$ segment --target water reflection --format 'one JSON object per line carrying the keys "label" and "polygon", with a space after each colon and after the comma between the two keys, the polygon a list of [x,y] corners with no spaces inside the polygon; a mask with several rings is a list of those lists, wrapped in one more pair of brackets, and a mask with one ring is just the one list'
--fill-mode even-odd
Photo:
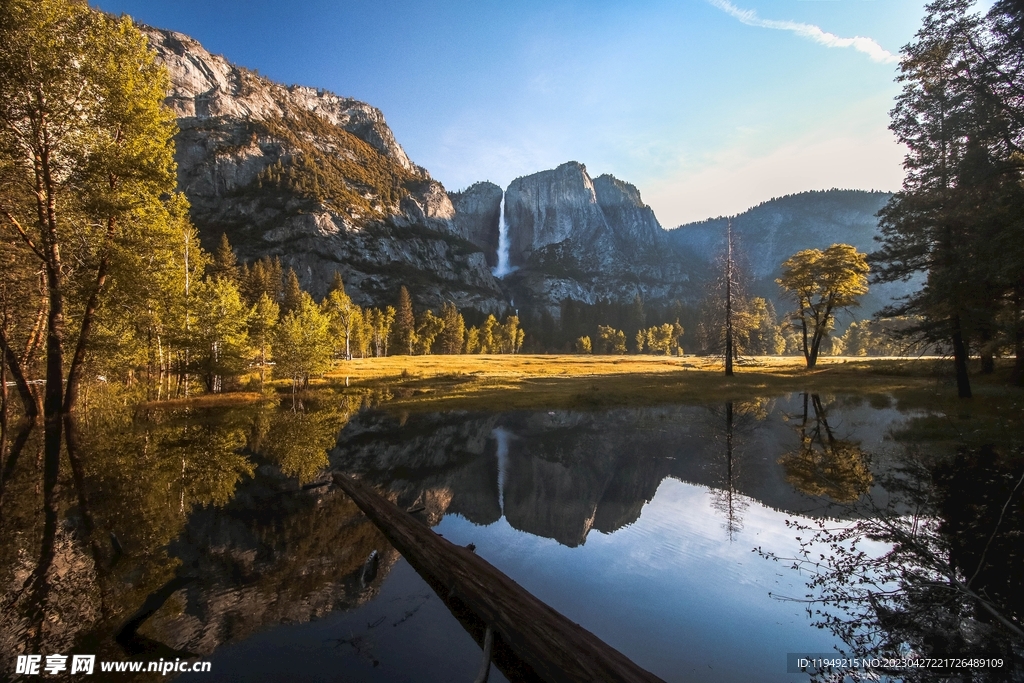
{"label": "water reflection", "polygon": [[[423,506],[432,525],[446,514],[459,514],[477,525],[489,525],[504,517],[513,528],[555,540],[569,548],[583,545],[592,530],[608,534],[635,522],[664,479],[670,477],[711,488],[731,538],[742,528],[742,511],[750,497],[771,507],[803,514],[825,514],[836,502],[821,491],[794,489],[789,472],[777,466],[778,454],[792,449],[793,436],[774,401],[731,402],[719,407],[681,406],[614,410],[598,413],[561,411],[501,415],[436,414],[404,416],[404,421],[387,413],[366,413],[349,422],[332,457],[332,466],[367,478],[391,491],[401,506]],[[877,437],[877,425],[869,425],[870,408],[862,408],[860,431],[868,438]]]}
{"label": "water reflection", "polygon": [[[990,681],[1021,680],[1024,649],[1024,596],[1019,588],[1024,569],[1020,542],[1024,509],[1021,499],[1024,471],[1021,448],[960,448],[954,458],[942,458],[912,450],[903,457],[900,466],[884,477],[884,484],[895,496],[886,508],[875,508],[848,526],[796,524],[795,528],[801,535],[801,553],[785,560],[811,575],[805,600],[817,624],[837,634],[850,657],[913,658],[997,658],[1003,663],[997,668],[980,667],[960,672],[897,669],[880,666],[865,681],[884,673],[908,681],[961,680]],[[814,672],[814,680],[836,680],[835,672]]]}
{"label": "water reflection", "polygon": [[[893,406],[818,395],[594,412],[563,411],[394,415],[370,409],[356,393],[308,397],[294,409],[269,402],[241,407],[91,414],[86,424],[67,423],[69,451],[57,470],[49,469],[38,428],[14,429],[0,449],[0,649],[8,653],[85,652],[104,658],[209,656],[232,644],[232,667],[256,658],[256,649],[285,638],[282,624],[306,624],[343,613],[354,630],[396,568],[397,554],[345,496],[325,483],[331,468],[361,476],[457,542],[469,543],[535,593],[668,680],[701,680],[682,669],[752,636],[765,651],[825,642],[804,616],[774,604],[768,593],[801,576],[783,577],[750,562],[756,545],[815,570],[812,598],[826,607],[815,619],[852,652],[978,652],[978,648],[1014,654],[1022,610],[1020,541],[1024,471],[1019,447],[979,447],[944,454],[938,449],[908,450],[888,439],[909,423]],[[294,653],[311,648],[327,661],[345,651],[374,670],[395,671],[402,640],[367,627],[344,633],[337,624],[320,646],[308,645],[312,624]],[[417,615],[434,614],[422,586],[403,574],[409,593],[392,592],[396,605],[428,604]],[[716,674],[716,680],[749,680],[765,666],[754,659]],[[701,646],[677,655],[679,633]],[[417,625],[425,643],[442,631]],[[805,553],[828,546],[833,561]],[[783,523],[788,518],[805,527],[795,531]]]}
{"label": "water reflection", "polygon": [[[856,441],[838,438],[829,423],[828,412],[819,395],[803,393],[802,398],[802,416],[797,427],[799,438],[798,448],[782,456],[779,461],[786,470],[788,481],[797,489],[813,496],[827,496],[838,503],[849,503],[857,500],[871,488],[872,476],[864,452]],[[808,403],[813,407],[813,415],[809,414]]]}
{"label": "water reflection", "polygon": [[397,559],[381,536],[343,495],[301,485],[321,474],[338,433],[360,402],[331,396],[306,412],[281,409],[273,402],[236,408],[155,410],[133,416],[115,411],[92,413],[87,424],[67,423],[67,456],[53,474],[46,466],[40,430],[26,423],[2,450],[0,492],[0,579],[5,590],[0,607],[0,649],[7,653],[87,652],[108,659],[176,657],[210,653],[221,644],[289,619],[307,619],[364,602],[379,588],[379,581],[361,584],[358,574],[369,552],[380,549],[382,565],[389,566]]}

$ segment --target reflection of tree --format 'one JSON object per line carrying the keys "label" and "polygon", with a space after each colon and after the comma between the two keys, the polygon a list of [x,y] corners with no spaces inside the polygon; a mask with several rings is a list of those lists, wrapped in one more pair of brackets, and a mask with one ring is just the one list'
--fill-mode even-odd
{"label": "reflection of tree", "polygon": [[[387,544],[344,495],[323,492],[307,497],[274,477],[247,484],[260,460],[277,464],[286,475],[309,479],[327,462],[326,451],[335,445],[338,431],[359,404],[342,396],[309,394],[302,414],[280,409],[273,401],[236,407],[164,409],[132,413],[108,406],[83,413],[84,423],[67,422],[67,448],[57,468],[48,469],[39,429],[6,434],[6,448],[0,452],[0,651],[66,652],[85,643],[101,658],[125,659],[125,646],[155,656],[200,644],[178,640],[195,633],[196,617],[218,642],[233,639],[231,624],[241,618],[222,596],[225,591],[244,591],[253,608],[244,614],[248,633],[267,623],[294,617],[299,604],[312,615],[350,604],[366,592],[355,577],[371,549],[386,553]],[[144,632],[116,641],[114,637],[134,610]],[[202,605],[181,616],[180,587],[189,592],[188,603]],[[250,486],[245,501],[233,502],[240,485]]]}
{"label": "reflection of tree", "polygon": [[[764,552],[769,558],[791,562],[793,567],[811,574],[806,601],[819,626],[829,628],[844,642],[849,657],[1003,657],[1003,669],[975,669],[962,677],[947,670],[907,669],[859,674],[865,679],[877,679],[877,674],[888,673],[907,681],[969,680],[976,681],[1017,680],[1024,650],[1024,598],[1019,589],[1024,563],[1020,553],[1020,537],[1024,527],[1022,496],[1024,469],[1018,452],[1015,460],[999,459],[989,447],[976,452],[962,452],[953,463],[923,463],[918,456],[883,484],[900,501],[845,526],[822,520],[810,525],[791,523],[800,534],[801,551],[796,558],[780,558]],[[841,680],[826,672],[815,675],[815,680]]]}
{"label": "reflection of tree", "polygon": [[[818,394],[809,395],[805,393],[803,397],[803,407],[802,420],[798,428],[800,441],[798,449],[782,456],[779,461],[786,471],[787,479],[798,490],[813,496],[827,496],[838,502],[846,503],[855,501],[868,490],[872,482],[872,476],[863,453],[859,445],[851,441],[836,438],[833,429],[829,424],[826,410]],[[809,402],[813,405],[814,423],[810,425]]]}
{"label": "reflection of tree", "polygon": [[[320,402],[304,400],[301,410],[288,411],[278,410],[271,412],[265,425],[262,418],[255,422],[262,427],[254,430],[255,440],[250,444],[254,451],[270,460],[288,477],[297,477],[302,484],[312,481],[328,464],[328,451],[337,444],[338,435],[351,416],[359,407],[359,400],[344,396],[334,396],[329,400]],[[313,408],[307,411],[306,404]]]}
{"label": "reflection of tree", "polygon": [[742,514],[748,505],[747,499],[738,492],[736,485],[739,473],[739,462],[735,452],[735,443],[738,432],[746,431],[763,422],[771,411],[772,402],[768,399],[755,399],[747,401],[739,402],[727,401],[725,407],[724,452],[725,456],[718,475],[719,487],[712,490],[712,506],[726,518],[725,526],[729,539],[733,540],[742,529]]}

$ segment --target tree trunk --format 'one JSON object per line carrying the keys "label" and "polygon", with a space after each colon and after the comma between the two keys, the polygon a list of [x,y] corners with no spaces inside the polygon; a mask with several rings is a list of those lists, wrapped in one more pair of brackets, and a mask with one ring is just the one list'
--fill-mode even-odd
{"label": "tree trunk", "polygon": [[1018,289],[1014,304],[1014,316],[1015,320],[1014,331],[1015,362],[1013,371],[1011,375],[1011,383],[1017,386],[1024,386],[1024,316],[1022,316],[1022,303],[1020,291]]}
{"label": "tree trunk", "polygon": [[[0,351],[4,357],[0,362],[9,370],[23,403],[26,416],[31,418],[39,414],[36,400],[24,374],[18,358],[9,344],[5,332],[0,328]],[[7,391],[5,378],[4,386],[5,406]]]}
{"label": "tree trunk", "polygon": [[812,337],[810,347],[807,352],[806,361],[808,369],[813,369],[816,365],[816,363],[819,353],[820,346],[822,339],[816,330]]}
{"label": "tree trunk", "polygon": [[992,331],[984,327],[981,333],[980,344],[981,374],[990,374],[994,373],[994,361],[992,337]]}
{"label": "tree trunk", "polygon": [[959,398],[971,398],[972,394],[968,372],[968,354],[966,345],[963,338],[959,315],[955,314],[951,320],[951,339],[953,347],[957,386]]}
{"label": "tree trunk", "polygon": [[366,484],[336,472],[332,479],[355,503],[414,568],[444,598],[445,594],[457,600],[492,629],[495,642],[509,648],[519,659],[530,667],[536,680],[566,682],[618,681],[622,683],[659,683],[661,679],[645,670],[586,630],[539,600],[471,550],[455,546],[370,489]]}
{"label": "tree trunk", "polygon": [[806,316],[806,309],[801,305],[800,313],[803,350],[807,367],[812,369],[814,366],[814,362],[811,357],[810,348],[808,341],[808,336]]}
{"label": "tree trunk", "polygon": [[733,337],[732,314],[732,252],[731,221],[728,225],[727,240],[726,281],[726,323],[725,358],[725,376],[731,376],[734,374],[733,367]]}

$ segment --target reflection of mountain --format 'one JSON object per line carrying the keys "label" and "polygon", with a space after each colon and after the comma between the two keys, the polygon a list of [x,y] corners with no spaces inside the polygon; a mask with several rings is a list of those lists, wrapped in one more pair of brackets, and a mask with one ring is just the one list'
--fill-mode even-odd
{"label": "reflection of mountain", "polygon": [[[181,560],[181,574],[199,577],[179,593],[184,609],[162,609],[143,628],[141,633],[176,648],[206,655],[227,642],[236,642],[272,624],[305,622],[364,603],[376,593],[398,555],[344,494],[334,491],[322,494],[298,491],[270,477],[259,477],[241,488],[235,500],[224,509],[209,508],[193,513],[183,534],[170,546],[171,555]],[[360,583],[361,570],[368,554],[375,549],[383,554],[376,580],[366,589]]]}
{"label": "reflection of mountain", "polygon": [[[784,419],[783,406],[795,412],[795,403],[745,415],[738,407],[731,460],[727,462],[724,412],[685,406],[614,410],[602,413],[574,412],[520,413],[505,415],[444,414],[414,415],[401,420],[388,414],[368,413],[352,420],[343,431],[331,464],[388,487],[403,505],[425,504],[430,523],[436,523],[446,513],[457,513],[477,524],[489,524],[500,518],[502,497],[506,519],[513,528],[554,539],[570,547],[583,544],[591,528],[607,534],[636,521],[666,476],[717,489],[732,485],[732,491],[755,499],[770,507],[800,514],[823,514],[829,501],[796,491],[777,462],[779,455],[792,448],[798,437]],[[510,434],[503,492],[498,491],[497,444],[493,434],[498,425]]]}

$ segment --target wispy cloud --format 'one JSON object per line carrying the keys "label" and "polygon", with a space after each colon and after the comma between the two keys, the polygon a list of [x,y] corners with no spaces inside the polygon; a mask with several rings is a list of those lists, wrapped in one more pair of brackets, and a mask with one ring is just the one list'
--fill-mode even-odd
{"label": "wispy cloud", "polygon": [[789,31],[829,47],[852,48],[865,54],[875,62],[886,63],[898,62],[900,57],[884,49],[873,39],[859,36],[844,38],[825,31],[816,25],[798,22],[761,19],[754,10],[745,10],[737,7],[727,0],[708,0],[711,4],[727,13],[747,25],[764,28]]}

